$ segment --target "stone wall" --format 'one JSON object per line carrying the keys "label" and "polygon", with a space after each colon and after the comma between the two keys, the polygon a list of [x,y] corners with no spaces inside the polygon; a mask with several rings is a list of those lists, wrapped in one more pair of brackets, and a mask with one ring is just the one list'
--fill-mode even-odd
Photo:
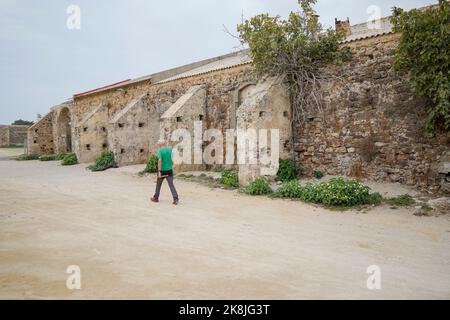
{"label": "stone wall", "polygon": [[79,125],[75,127],[74,138],[77,142],[74,144],[77,157],[79,162],[84,163],[94,162],[103,151],[108,149],[108,127],[110,115],[110,106],[102,102],[99,106],[87,114],[78,124]]}
{"label": "stone wall", "polygon": [[149,158],[149,154],[154,152],[151,146],[151,142],[158,141],[160,133],[160,110],[150,104],[147,94],[143,95],[132,101],[121,111],[114,116],[109,125],[109,149],[114,152],[116,161],[119,166],[144,163]]}
{"label": "stone wall", "polygon": [[26,139],[27,139],[27,131],[29,127],[30,126],[22,125],[12,125],[10,126],[9,127],[9,132],[10,144],[18,144],[22,145],[24,144]]}
{"label": "stone wall", "polygon": [[[79,140],[83,134],[79,124],[86,115],[94,111],[101,103],[108,106],[108,123],[131,102],[144,94],[147,94],[147,104],[150,113],[155,112],[161,115],[193,86],[203,86],[206,91],[206,101],[205,128],[218,128],[224,132],[230,125],[230,120],[234,116],[231,108],[234,104],[234,94],[241,84],[255,80],[253,69],[250,65],[244,65],[223,70],[151,85],[149,81],[140,82],[124,87],[120,91],[113,89],[74,98],[74,125],[77,129],[73,140]],[[81,162],[88,162],[100,155],[102,149],[89,150],[89,156],[82,156],[86,151],[82,143],[74,141],[74,146],[80,145],[77,152]],[[155,135],[150,142],[149,151],[155,150],[158,139]],[[138,163],[142,161],[140,154],[137,159],[128,156],[126,163]],[[136,136],[129,142],[130,146],[140,137]],[[109,130],[117,130],[117,126],[109,126]],[[115,144],[110,138],[109,142]]]}
{"label": "stone wall", "polygon": [[9,130],[9,126],[5,125],[0,125],[0,147],[10,146]]}
{"label": "stone wall", "polygon": [[53,125],[53,118],[55,112],[51,111],[42,118],[36,123],[28,129],[27,141],[28,153],[30,154],[43,155],[54,154]]}
{"label": "stone wall", "polygon": [[29,127],[30,126],[22,125],[0,125],[0,147],[3,147],[13,145],[24,145],[25,141],[27,138],[27,131]]}
{"label": "stone wall", "polygon": [[200,142],[195,150],[194,144],[196,143],[195,130],[195,125],[198,125],[198,138],[201,139],[205,125],[206,103],[206,90],[201,86],[191,86],[185,94],[172,105],[161,117],[161,138],[168,142],[176,140],[170,144],[174,147],[178,144],[177,137],[172,136],[181,130],[187,130],[190,137],[189,144],[184,139],[182,143],[186,145],[186,149],[178,145],[180,153],[183,157],[183,160],[174,160],[179,164],[175,167],[175,171],[196,170],[204,169],[203,160],[203,156],[195,156],[196,150],[203,153],[203,142]]}
{"label": "stone wall", "polygon": [[304,125],[297,126],[295,138],[296,159],[304,174],[311,175],[315,169],[331,175],[347,175],[379,181],[397,182],[425,187],[429,190],[436,190],[440,182],[438,168],[441,157],[449,150],[450,134],[437,134],[429,137],[422,132],[426,116],[427,102],[415,96],[409,84],[407,74],[395,72],[392,66],[399,35],[391,34],[355,42],[348,44],[353,54],[352,61],[334,70],[336,75],[341,76],[343,80],[331,83],[324,89],[325,109],[323,114],[311,114]]}
{"label": "stone wall", "polygon": [[55,151],[56,154],[68,153],[73,151],[73,141],[74,129],[72,115],[73,104],[71,102],[67,102],[53,108],[54,115],[53,118],[53,136]]}
{"label": "stone wall", "polygon": [[[252,181],[260,175],[271,176],[276,176],[277,170],[278,158],[285,159],[290,158],[291,154],[290,150],[291,130],[290,103],[288,92],[284,84],[278,78],[264,79],[254,84],[248,84],[239,91],[238,106],[236,114],[237,128],[237,140],[240,152],[251,145],[244,140],[244,133],[248,132],[247,137],[252,135],[248,131],[254,129],[258,142],[258,146],[253,147],[257,149],[259,156],[257,163],[252,163],[247,159],[244,165],[241,160],[239,163],[239,180],[242,185],[245,185]],[[278,147],[279,155],[274,158],[272,157],[277,154],[272,148],[272,134],[278,134]],[[267,130],[265,137],[262,130]]]}

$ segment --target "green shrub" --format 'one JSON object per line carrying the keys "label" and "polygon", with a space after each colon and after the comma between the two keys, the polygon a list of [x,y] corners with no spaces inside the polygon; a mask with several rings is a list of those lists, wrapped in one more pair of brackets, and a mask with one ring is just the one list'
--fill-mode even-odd
{"label": "green shrub", "polygon": [[415,202],[415,201],[410,195],[406,194],[405,195],[401,195],[393,198],[388,199],[388,203],[394,206],[410,206],[414,204]]}
{"label": "green shrub", "polygon": [[24,148],[24,145],[22,144],[9,144],[11,145],[1,146],[0,147],[1,148]]}
{"label": "green shrub", "polygon": [[345,180],[342,178],[334,178],[327,182],[321,183],[315,186],[316,191],[315,198],[315,202],[330,206],[352,206],[367,203],[369,196],[369,187],[365,186],[356,180],[354,179]]}
{"label": "green shrub", "polygon": [[93,165],[87,167],[89,169],[94,172],[99,171],[104,171],[108,169],[116,166],[115,161],[114,153],[111,151],[105,150],[96,161]]}
{"label": "green shrub", "polygon": [[239,183],[238,172],[235,170],[230,169],[226,169],[221,172],[221,174],[220,183],[226,186],[235,188],[239,187]]}
{"label": "green shrub", "polygon": [[380,205],[382,203],[383,199],[382,195],[379,193],[374,193],[369,195],[366,203],[372,205]]}
{"label": "green shrub", "polygon": [[321,171],[314,171],[313,175],[314,175],[315,178],[320,180],[321,179],[325,176],[324,175]]}
{"label": "green shrub", "polygon": [[61,161],[62,161],[67,154],[68,153],[62,153],[60,154],[59,154],[56,156],[56,160]]}
{"label": "green shrub", "polygon": [[291,160],[284,160],[280,159],[279,164],[279,168],[277,174],[277,179],[284,182],[296,179],[298,174],[297,169],[294,162]]}
{"label": "green shrub", "polygon": [[38,160],[46,162],[49,161],[55,161],[57,160],[57,156],[55,155],[44,155],[38,158],[40,159]]}
{"label": "green shrub", "polygon": [[302,197],[302,188],[299,183],[299,182],[295,180],[291,180],[291,181],[284,182],[282,186],[275,192],[275,197],[284,198],[291,198],[293,199]]}
{"label": "green shrub", "polygon": [[144,170],[145,173],[154,173],[158,172],[158,157],[155,155],[151,155],[146,164],[146,168]]}
{"label": "green shrub", "polygon": [[20,155],[17,159],[18,161],[22,161],[37,160],[39,159],[39,156],[32,154],[22,154],[24,155]]}
{"label": "green shrub", "polygon": [[244,190],[245,193],[252,195],[265,195],[272,194],[273,192],[269,184],[267,179],[264,177],[259,177],[250,183]]}
{"label": "green shrub", "polygon": [[74,165],[78,164],[77,155],[76,157],[75,153],[69,153],[64,156],[61,163],[63,166],[67,166]]}

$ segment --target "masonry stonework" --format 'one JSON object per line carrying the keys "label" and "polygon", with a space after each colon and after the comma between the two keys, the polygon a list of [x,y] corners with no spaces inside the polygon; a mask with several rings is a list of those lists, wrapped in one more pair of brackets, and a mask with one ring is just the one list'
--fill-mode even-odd
{"label": "masonry stonework", "polygon": [[352,60],[341,68],[335,68],[335,74],[343,80],[331,83],[324,89],[325,109],[323,114],[311,114],[304,125],[296,125],[295,143],[296,159],[304,174],[311,175],[315,169],[331,175],[347,175],[379,181],[399,182],[435,190],[439,187],[442,178],[438,172],[440,160],[449,149],[450,134],[437,134],[429,137],[422,131],[426,116],[427,102],[415,96],[408,82],[408,75],[397,72],[392,68],[399,35],[391,34],[354,42],[348,44],[353,53]]}

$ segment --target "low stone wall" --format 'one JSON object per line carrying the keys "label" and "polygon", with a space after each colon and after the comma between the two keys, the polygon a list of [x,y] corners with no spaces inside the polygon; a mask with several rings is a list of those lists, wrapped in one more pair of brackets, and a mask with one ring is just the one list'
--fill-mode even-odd
{"label": "low stone wall", "polygon": [[28,154],[43,155],[54,154],[53,121],[54,112],[51,111],[32,126],[28,130],[27,144],[28,148]]}
{"label": "low stone wall", "polygon": [[19,144],[23,145],[24,144],[26,139],[27,139],[27,131],[29,127],[30,126],[15,125],[11,125],[13,126],[9,126],[10,144]]}
{"label": "low stone wall", "polygon": [[12,145],[24,145],[25,141],[27,138],[27,130],[30,126],[16,125],[1,125],[0,128],[0,147],[4,147]]}
{"label": "low stone wall", "polygon": [[431,136],[424,135],[423,128],[426,116],[427,102],[415,96],[409,84],[407,75],[393,70],[394,55],[398,42],[398,35],[386,35],[349,44],[353,54],[352,61],[335,70],[336,75],[342,77],[343,81],[330,83],[324,90],[325,102],[324,114],[311,114],[306,123],[296,128],[295,144],[296,159],[304,174],[311,175],[315,169],[331,175],[347,175],[379,181],[399,182],[404,184],[422,187],[432,191],[437,191],[441,180],[438,171],[441,158],[449,150],[450,134],[438,134]]}
{"label": "low stone wall", "polygon": [[5,147],[10,145],[9,128],[9,126],[5,125],[0,125],[0,147]]}

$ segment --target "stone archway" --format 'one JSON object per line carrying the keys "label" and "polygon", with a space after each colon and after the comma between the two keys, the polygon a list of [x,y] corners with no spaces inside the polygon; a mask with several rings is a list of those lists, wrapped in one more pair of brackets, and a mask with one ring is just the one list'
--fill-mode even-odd
{"label": "stone archway", "polygon": [[56,153],[63,153],[72,152],[72,134],[71,117],[71,113],[68,107],[64,107],[66,108],[61,109],[58,115],[56,126]]}

